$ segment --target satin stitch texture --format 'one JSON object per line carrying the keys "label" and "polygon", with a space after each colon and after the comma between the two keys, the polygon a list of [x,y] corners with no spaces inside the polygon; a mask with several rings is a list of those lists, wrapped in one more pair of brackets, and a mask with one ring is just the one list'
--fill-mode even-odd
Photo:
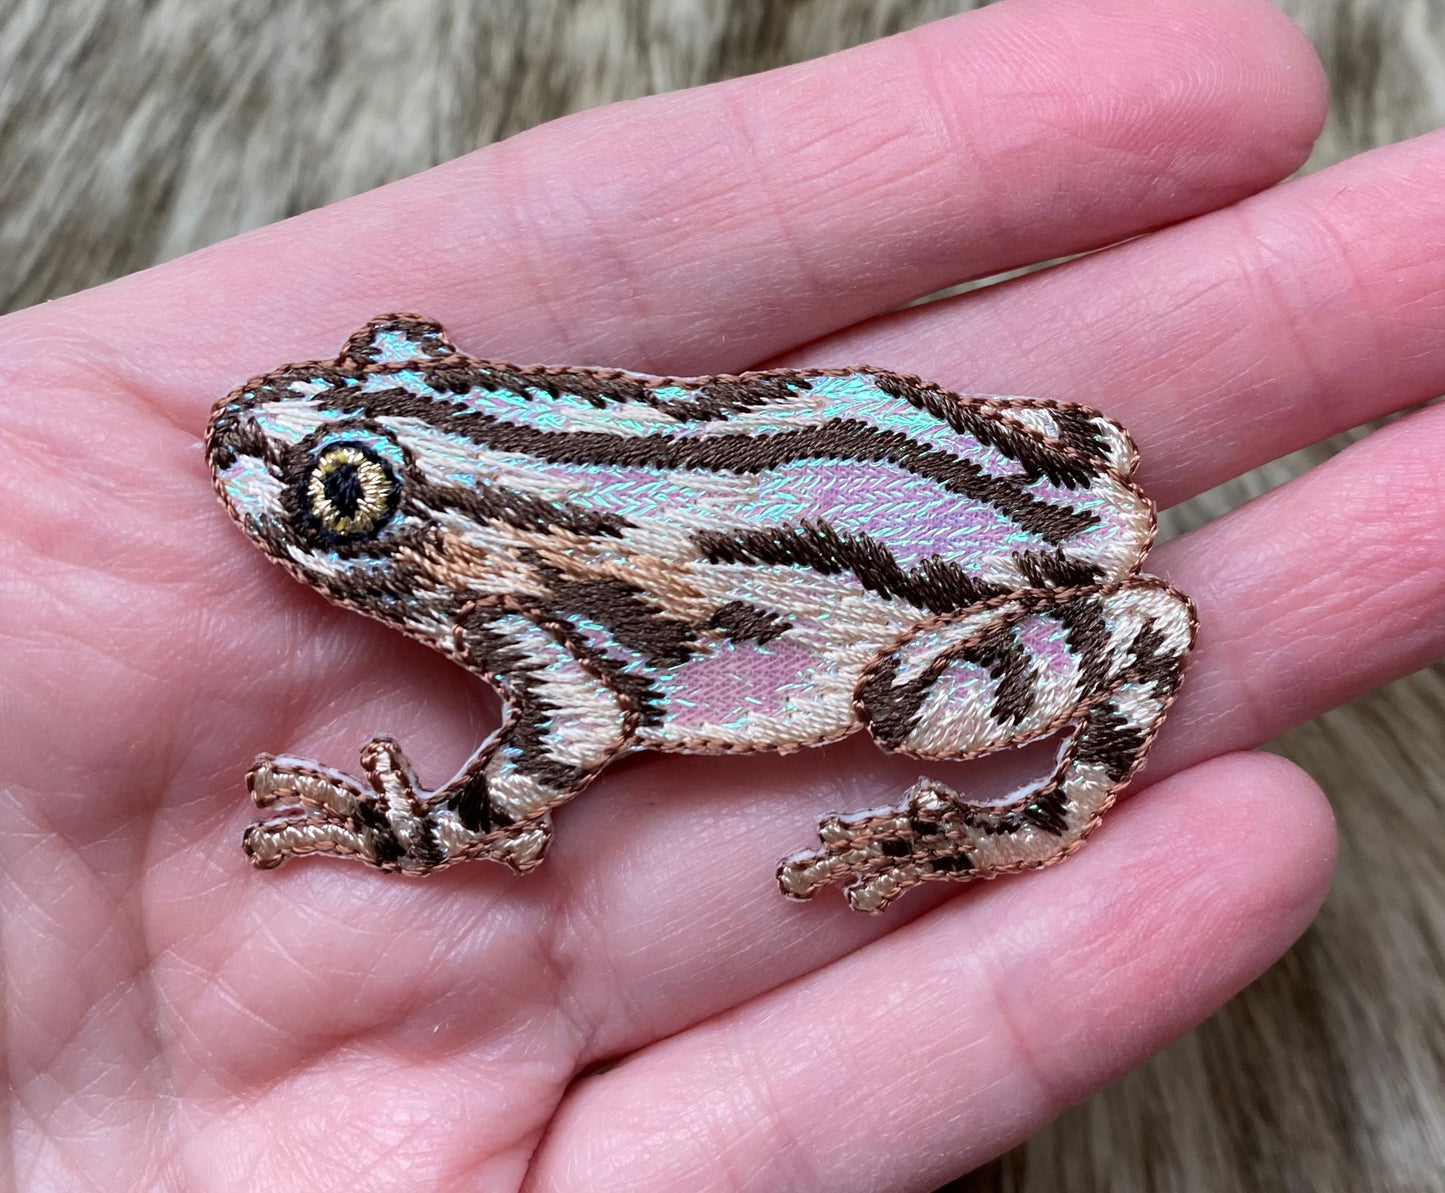
{"label": "satin stitch texture", "polygon": [[611,369],[520,366],[466,356],[433,320],[389,314],[357,331],[336,359],[295,364],[250,380],[215,406],[206,439],[216,490],[236,523],[276,563],[335,603],[386,623],[490,681],[507,702],[506,722],[443,787],[423,790],[396,741],[378,736],[361,751],[365,782],[306,759],[262,755],[247,776],[252,797],[268,814],[245,832],[245,852],[262,869],[306,853],[355,858],[383,870],[420,875],[475,857],[530,871],[544,858],[554,808],[580,793],[613,759],[640,749],[702,754],[798,750],[865,730],[880,747],[926,761],[966,759],[1054,735],[1060,742],[1053,772],[1003,802],[981,804],[924,777],[891,806],[822,820],[819,847],[784,859],[776,872],[783,894],[801,900],[836,882],[854,909],[875,913],[918,882],[986,877],[1052,864],[1076,850],[1139,767],[1173,699],[1196,632],[1195,610],[1185,595],[1140,570],[1155,533],[1155,508],[1132,481],[1139,455],[1125,430],[1095,410],[1061,402],[963,394],[883,369],[776,370],[692,379],[658,378]]}

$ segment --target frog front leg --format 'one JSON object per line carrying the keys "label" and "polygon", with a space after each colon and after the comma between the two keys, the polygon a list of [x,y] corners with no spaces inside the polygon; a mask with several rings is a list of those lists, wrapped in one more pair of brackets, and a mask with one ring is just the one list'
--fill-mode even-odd
{"label": "frog front leg", "polygon": [[422,790],[399,744],[378,736],[362,750],[361,762],[368,784],[308,760],[261,755],[247,776],[255,803],[274,814],[248,827],[243,845],[254,866],[271,869],[293,856],[316,854],[353,857],[384,870],[423,875],[463,860],[484,857],[524,873],[540,863],[551,835],[549,809],[579,793],[630,740],[636,721],[629,704],[579,652],[560,626],[503,604],[480,602],[467,607],[457,621],[455,637],[458,656],[498,684],[509,707],[505,724],[476,752],[455,778],[437,791]]}
{"label": "frog front leg", "polygon": [[829,817],[819,825],[823,849],[786,859],[779,867],[779,883],[787,896],[804,900],[829,883],[840,882],[853,909],[876,913],[911,886],[927,880],[984,878],[1052,864],[1078,848],[1141,764],[1177,688],[1195,631],[1194,611],[1187,597],[1160,581],[1139,576],[1116,585],[1021,594],[934,619],[911,631],[867,668],[854,694],[857,714],[881,747],[924,759],[964,760],[1068,730],[1054,773],[1002,803],[971,803],[943,784],[922,778],[897,807],[848,817]]}

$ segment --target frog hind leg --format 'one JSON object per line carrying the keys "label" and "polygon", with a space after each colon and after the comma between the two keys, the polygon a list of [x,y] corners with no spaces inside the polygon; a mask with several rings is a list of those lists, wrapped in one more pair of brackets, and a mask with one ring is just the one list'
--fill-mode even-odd
{"label": "frog hind leg", "polygon": [[854,694],[858,715],[882,748],[932,760],[966,760],[1068,730],[1053,774],[1001,803],[972,803],[942,783],[922,778],[896,807],[850,816],[828,816],[820,824],[821,849],[788,857],[779,865],[778,882],[787,897],[804,900],[830,883],[841,883],[851,908],[879,912],[905,890],[924,881],[986,878],[1057,863],[1078,848],[1140,766],[1175,694],[1196,631],[1195,613],[1187,597],[1157,579],[1140,576],[1117,584],[1068,590],[1039,590],[945,614],[911,631],[869,665]]}
{"label": "frog hind leg", "polygon": [[551,836],[550,809],[578,794],[630,741],[637,721],[629,702],[584,661],[560,631],[522,612],[498,605],[474,605],[459,618],[456,635],[459,655],[470,665],[494,679],[510,707],[505,724],[482,745],[453,780],[434,792],[421,789],[401,747],[389,737],[376,737],[362,750],[361,761],[367,784],[308,760],[261,755],[247,776],[254,802],[272,814],[248,827],[242,845],[255,867],[272,869],[291,857],[311,854],[352,857],[383,870],[422,875],[474,857],[498,861],[520,873],[541,863]]}

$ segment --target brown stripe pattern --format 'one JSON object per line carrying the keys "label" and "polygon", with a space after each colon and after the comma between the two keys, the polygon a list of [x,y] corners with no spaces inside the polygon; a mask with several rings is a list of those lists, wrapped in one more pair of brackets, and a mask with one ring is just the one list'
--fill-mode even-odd
{"label": "brown stripe pattern", "polygon": [[464,356],[434,321],[395,314],[361,328],[335,361],[303,363],[253,380],[215,407],[206,442],[217,489],[234,519],[277,563],[339,604],[391,624],[489,679],[506,698],[508,719],[448,784],[423,791],[396,742],[377,737],[361,751],[366,783],[307,760],[264,755],[247,780],[266,816],[248,829],[244,847],[258,868],[310,853],[355,857],[381,869],[422,875],[469,858],[491,858],[523,873],[540,863],[551,835],[550,810],[581,792],[617,756],[641,748],[711,753],[807,747],[865,729],[882,747],[929,759],[965,759],[1062,731],[1056,772],[1001,806],[979,804],[924,778],[889,810],[823,820],[820,849],[785,860],[778,882],[794,899],[839,882],[854,909],[876,912],[918,881],[1005,874],[1054,862],[1076,849],[1141,763],[1178,685],[1195,627],[1188,598],[1137,571],[1153,532],[1153,508],[1129,480],[1138,456],[1123,430],[1084,406],[958,395],[920,379],[878,370],[781,370],[687,380],[644,377],[615,370],[518,366]]}

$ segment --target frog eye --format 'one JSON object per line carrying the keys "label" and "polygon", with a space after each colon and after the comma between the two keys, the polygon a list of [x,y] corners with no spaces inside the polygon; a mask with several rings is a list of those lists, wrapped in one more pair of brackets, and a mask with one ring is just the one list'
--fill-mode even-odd
{"label": "frog eye", "polygon": [[367,448],[358,444],[344,443],[329,447],[318,457],[307,478],[305,489],[308,505],[317,525],[326,533],[341,537],[365,536],[379,530],[396,507],[397,484],[390,467]]}

